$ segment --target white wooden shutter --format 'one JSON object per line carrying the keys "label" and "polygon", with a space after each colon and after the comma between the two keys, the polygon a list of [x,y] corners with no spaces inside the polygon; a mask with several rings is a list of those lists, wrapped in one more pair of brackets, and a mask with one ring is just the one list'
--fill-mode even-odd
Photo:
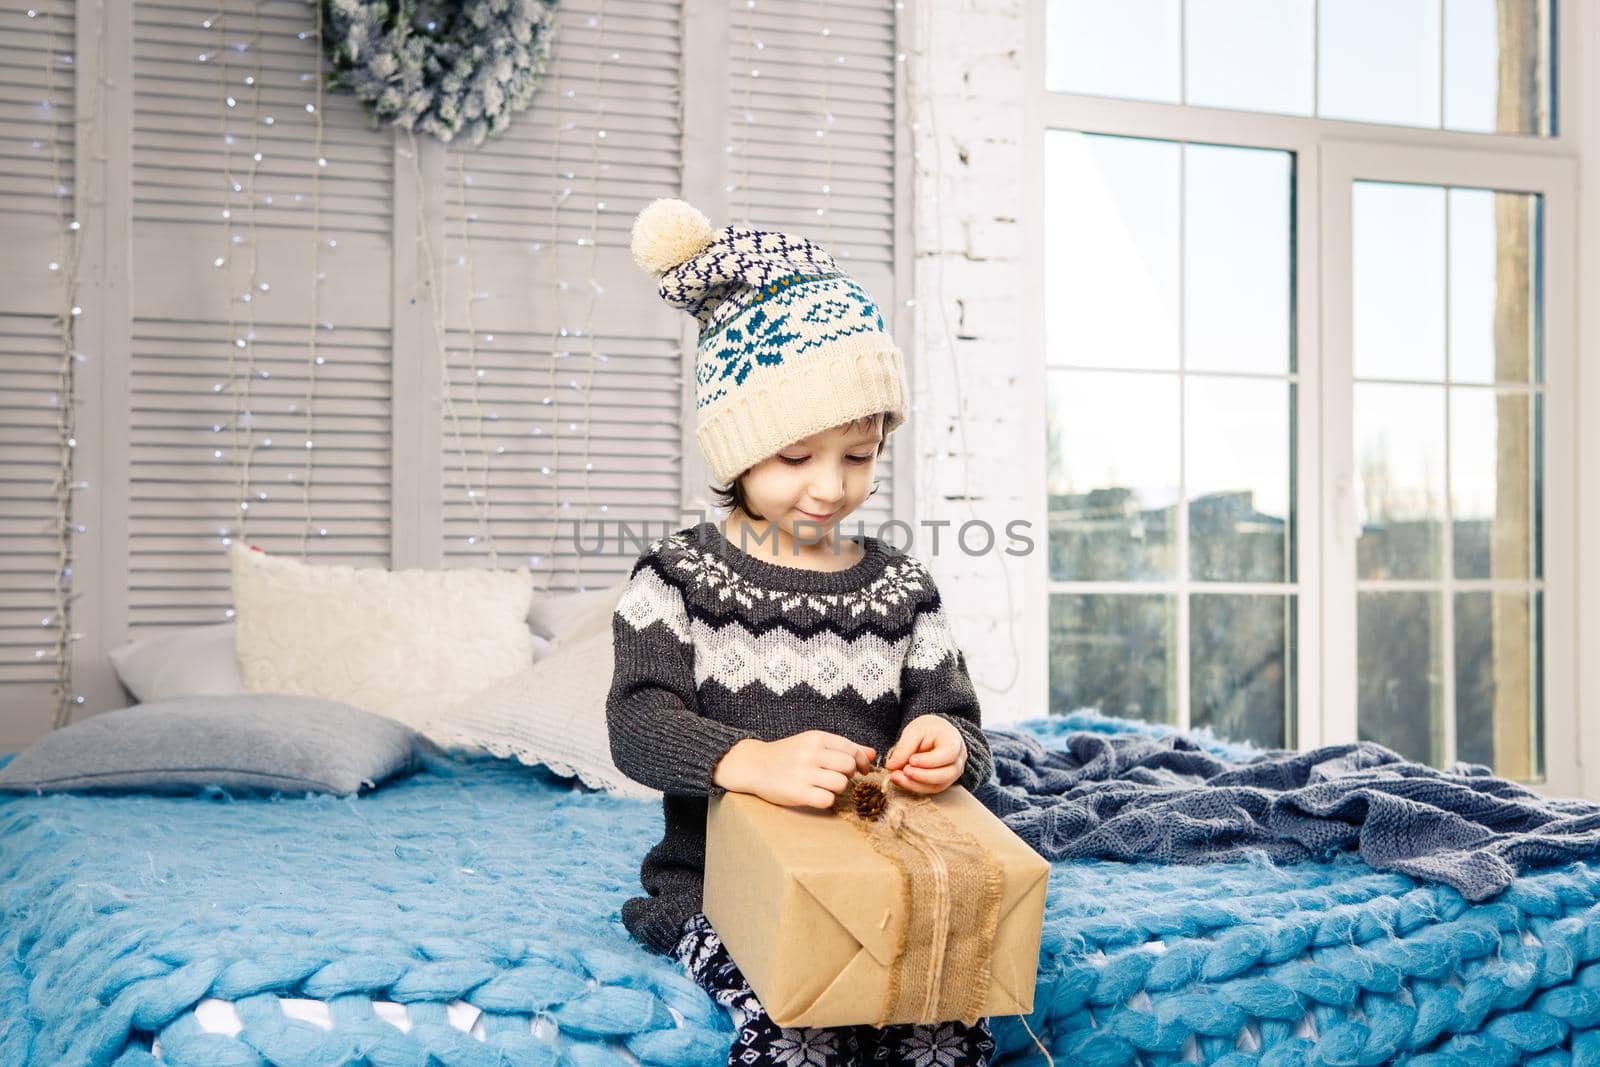
{"label": "white wooden shutter", "polygon": [[[300,0],[112,0],[96,11],[108,84],[104,185],[117,195],[76,208],[106,216],[96,254],[106,277],[132,284],[85,294],[103,352],[79,371],[93,377],[89,425],[108,476],[96,495],[100,525],[75,537],[75,550],[100,564],[79,630],[93,631],[75,666],[73,689],[93,694],[82,715],[116,705],[105,648],[147,630],[224,621],[231,605],[224,539],[243,537],[269,551],[370,566],[531,565],[545,590],[592,587],[621,575],[633,556],[611,536],[598,556],[579,556],[567,517],[596,519],[595,530],[676,528],[709,481],[690,426],[694,321],[663,303],[628,254],[632,218],[652,198],[683,194],[723,224],[741,217],[725,190],[734,160],[723,150],[736,102],[735,0],[572,0],[559,6],[552,65],[536,99],[501,139],[470,149],[374,128],[350,95],[316,89],[320,66],[313,11]],[[59,232],[36,141],[63,149],[63,181],[73,189],[71,79],[63,78],[53,114],[41,113],[32,88],[44,78],[45,24],[13,6],[0,20],[0,191],[8,253],[0,262],[5,560],[0,625],[0,680],[7,708],[38,705],[56,671],[35,658],[34,627],[52,601],[55,448],[44,440],[60,349],[50,320],[58,294],[40,267]],[[752,218],[816,237],[870,288],[904,345],[910,255],[894,205],[909,193],[895,113],[894,11],[887,0],[831,18],[845,62],[825,69],[800,17],[757,11],[769,40],[794,52],[769,64],[750,144]],[[793,130],[833,112],[835,164],[792,149]],[[55,18],[62,52],[73,36],[69,0],[28,2]],[[805,197],[829,173],[834,214],[819,224]],[[869,516],[887,513],[894,476],[889,447]],[[443,337],[433,335],[434,289],[439,289]]]}
{"label": "white wooden shutter", "polygon": [[[678,195],[681,165],[679,6],[674,0],[573,0],[558,7],[551,61],[535,102],[501,136],[475,150],[443,149],[448,402],[442,420],[442,553],[446,563],[531,567],[540,590],[592,589],[624,574],[635,556],[615,536],[619,523],[660,532],[677,514],[682,475],[681,313],[666,307],[629,253],[633,217],[656,196]],[[582,555],[573,542],[578,524],[596,546]]]}
{"label": "white wooden shutter", "polygon": [[[358,104],[345,93],[322,93],[322,151],[316,148],[318,52],[311,9],[301,0],[141,0],[135,6],[132,260],[134,260],[129,410],[128,617],[131,628],[224,621],[232,599],[223,540],[240,534],[266,550],[320,561],[382,566],[390,563],[391,387],[392,138],[368,129]],[[313,263],[326,275],[313,308]],[[303,498],[309,460],[309,507]]]}
{"label": "white wooden shutter", "polygon": [[[4,206],[4,255],[0,257],[0,548],[0,679],[6,713],[26,711],[38,729],[53,711],[52,688],[58,676],[56,574],[60,560],[56,482],[61,472],[58,424],[63,343],[56,317],[66,289],[66,224],[72,217],[75,144],[75,16],[69,0],[29,0],[0,7],[0,201]],[[17,743],[0,722],[0,750]]]}

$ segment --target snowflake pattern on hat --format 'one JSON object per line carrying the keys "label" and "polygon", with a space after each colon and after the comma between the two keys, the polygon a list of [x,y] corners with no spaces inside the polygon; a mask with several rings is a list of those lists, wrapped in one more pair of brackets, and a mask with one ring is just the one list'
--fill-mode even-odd
{"label": "snowflake pattern on hat", "polygon": [[703,408],[725,397],[730,389],[743,384],[754,367],[776,367],[785,361],[828,346],[846,337],[884,332],[880,309],[855,281],[841,274],[780,279],[744,300],[724,302],[739,306],[739,316],[701,335],[696,369],[697,407]]}

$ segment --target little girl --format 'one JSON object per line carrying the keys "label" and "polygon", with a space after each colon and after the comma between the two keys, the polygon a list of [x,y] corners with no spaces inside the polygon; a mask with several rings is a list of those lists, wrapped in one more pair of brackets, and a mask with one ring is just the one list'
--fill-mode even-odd
{"label": "little girl", "polygon": [[876,457],[908,412],[903,362],[872,299],[814,243],[782,233],[733,228],[714,231],[704,216],[680,200],[658,200],[641,212],[633,228],[633,258],[660,280],[660,295],[699,320],[696,435],[729,513],[655,540],[635,563],[614,615],[615,669],[606,707],[612,756],[623,773],[663,792],[664,838],[644,857],[640,878],[646,894],[623,902],[621,922],[644,945],[672,957],[728,1011],[737,1029],[729,1066],[840,1067],[853,1064],[985,1067],[995,1047],[988,1022],[781,1028],[773,1022],[701,911],[708,798],[730,791],[752,793],[779,805],[830,808],[853,774],[870,770],[882,752],[896,787],[928,796],[958,784],[975,791],[993,772],[977,699],[930,574],[923,563],[871,536],[841,539],[837,526],[869,497]]}

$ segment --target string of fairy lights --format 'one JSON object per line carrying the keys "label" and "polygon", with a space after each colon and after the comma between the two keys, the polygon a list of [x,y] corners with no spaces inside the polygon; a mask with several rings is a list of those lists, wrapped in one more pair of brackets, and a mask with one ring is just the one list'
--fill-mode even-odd
{"label": "string of fairy lights", "polygon": [[[43,56],[45,98],[40,102],[41,121],[46,124],[45,137],[33,143],[37,148],[48,139],[51,159],[50,186],[56,225],[56,255],[44,265],[47,272],[57,277],[57,311],[54,317],[59,349],[55,392],[50,400],[56,414],[57,470],[53,479],[54,509],[52,528],[56,554],[51,591],[51,613],[41,619],[41,628],[50,633],[47,647],[35,649],[35,658],[52,664],[53,728],[69,724],[74,708],[85,703],[84,695],[73,692],[71,644],[85,636],[74,628],[74,605],[82,594],[73,590],[73,536],[87,532],[87,524],[76,520],[73,492],[89,489],[89,482],[75,479],[77,370],[89,357],[77,349],[76,327],[83,310],[79,298],[83,227],[75,211],[68,213],[75,196],[65,179],[58,133],[56,67],[58,62],[76,76],[76,53],[57,54],[56,12],[28,8],[27,19],[44,18],[46,45]],[[87,78],[92,91],[88,105],[71,110],[74,151],[84,146],[89,152],[88,168],[80,159],[74,181],[86,184],[86,174],[106,158],[103,136],[96,120],[104,93],[104,76],[97,71]],[[104,32],[103,3],[97,3],[95,13],[96,55],[101,55]]]}
{"label": "string of fairy lights", "polygon": [[[250,505],[270,500],[268,489],[255,488],[253,464],[256,451],[274,448],[272,436],[256,433],[258,401],[253,392],[254,383],[271,379],[271,370],[257,367],[258,322],[255,310],[257,295],[271,292],[271,282],[262,277],[258,207],[274,207],[274,195],[257,193],[257,179],[266,160],[262,132],[277,125],[277,116],[261,110],[264,75],[261,1],[253,0],[247,9],[249,40],[229,43],[227,6],[200,20],[201,29],[217,31],[214,51],[197,54],[196,61],[220,70],[217,89],[217,123],[222,159],[222,251],[211,258],[212,267],[221,271],[226,292],[224,346],[227,353],[225,380],[211,384],[213,394],[228,393],[232,410],[231,423],[211,422],[212,435],[231,431],[229,448],[212,447],[213,462],[232,466],[236,520],[218,529],[222,545],[249,538]],[[327,527],[315,524],[311,504],[314,464],[317,369],[327,361],[318,348],[318,330],[331,332],[334,324],[321,321],[322,248],[337,248],[337,239],[322,236],[320,174],[327,167],[322,110],[321,6],[316,7],[313,31],[297,31],[298,41],[312,40],[315,71],[299,75],[300,83],[311,83],[312,99],[300,105],[314,122],[310,210],[312,280],[302,400],[285,405],[287,415],[303,414],[300,441],[304,456],[300,471],[284,470],[285,481],[301,483],[301,554],[305,554],[313,529],[319,537],[327,537]],[[250,139],[242,175],[235,174],[236,121],[229,116],[243,113],[248,118]],[[238,76],[230,57],[249,54],[247,71]],[[248,250],[242,290],[235,279],[243,251]],[[237,232],[237,216],[242,203],[245,233]],[[244,304],[244,321],[241,325],[236,304]],[[304,203],[306,194],[295,193],[292,201]],[[235,614],[231,607],[223,615],[231,619]]]}
{"label": "string of fairy lights", "polygon": [[[551,408],[552,435],[548,446],[551,451],[550,463],[541,466],[541,476],[555,479],[551,484],[552,499],[559,499],[561,488],[561,457],[559,427],[559,413],[554,406],[559,387],[557,379],[560,361],[565,360],[567,351],[561,347],[567,331],[557,320],[548,337],[549,358],[546,364],[546,380],[540,406]],[[561,277],[561,214],[566,200],[572,193],[571,185],[564,185],[557,193],[553,184],[548,201],[547,231],[551,245],[551,256],[555,267],[548,305],[560,309],[569,284]],[[573,179],[571,172],[560,171],[564,133],[577,127],[575,121],[565,118],[563,100],[576,99],[576,88],[562,90],[554,98],[553,125],[547,168],[556,186]],[[545,570],[543,591],[548,590],[555,567],[540,568],[546,558],[554,559],[557,536],[553,518],[541,551],[534,554],[529,561],[536,571]],[[557,72],[564,67],[564,50],[558,50],[551,64],[551,77],[560,85]],[[543,428],[536,417],[531,432],[541,437]]]}
{"label": "string of fairy lights", "polygon": [[[829,99],[830,79],[825,73],[821,83],[821,108],[824,125],[815,131],[823,146],[824,174],[821,191],[824,197],[830,197],[833,177],[834,143],[830,127],[836,122]],[[834,230],[834,214],[823,205],[816,208],[816,214],[823,219],[824,234],[823,246],[830,249],[835,247]],[[820,11],[820,17],[823,24],[819,32],[824,39],[831,38],[832,29],[828,24],[828,0],[823,0]],[[839,252],[841,258],[848,258],[849,248],[841,248]],[[842,63],[845,56],[838,55],[835,62]]]}
{"label": "string of fairy lights", "polygon": [[[256,329],[252,293],[258,274],[258,246],[255,217],[255,181],[263,155],[260,149],[260,56],[259,5],[251,4],[253,30],[251,44],[227,45],[227,12],[215,19],[218,37],[216,54],[221,59],[223,94],[219,99],[219,124],[226,136],[224,148],[224,250],[213,263],[225,271],[229,292],[226,303],[229,338],[228,388],[233,402],[232,455],[240,539],[248,539],[248,515],[252,465],[256,444],[251,393],[256,372],[255,355]],[[233,176],[232,138],[228,131],[228,111],[237,107],[237,99],[231,94],[232,74],[228,58],[231,51],[249,52],[253,66],[243,82],[250,92],[252,121],[250,159],[244,187]],[[249,278],[244,294],[236,298],[232,292],[235,263],[234,248],[244,242],[234,229],[232,193],[243,193],[248,232]],[[234,303],[244,302],[248,322],[240,336]],[[244,352],[244,374],[238,374],[238,352]],[[262,490],[259,497],[264,501],[268,495]]]}
{"label": "string of fairy lights", "polygon": [[[463,481],[472,500],[482,493],[481,506],[475,509],[479,524],[479,535],[468,536],[468,544],[475,544],[480,534],[489,548],[491,567],[498,566],[498,555],[490,519],[492,508],[490,462],[489,451],[483,435],[485,419],[480,398],[479,385],[486,372],[477,363],[477,330],[474,309],[475,303],[489,296],[476,291],[475,260],[471,245],[471,223],[475,218],[468,208],[467,193],[472,177],[466,170],[466,155],[458,151],[455,155],[462,243],[457,265],[466,270],[466,282],[463,288],[463,309],[473,430],[480,462],[479,488],[473,489],[467,479],[464,450],[461,446],[460,423],[452,400],[449,407],[463,461]],[[443,385],[446,397],[450,395],[450,377],[446,358]]]}
{"label": "string of fairy lights", "polygon": [[[543,591],[548,591],[556,573],[555,561],[561,514],[572,509],[562,484],[562,438],[557,398],[561,392],[559,377],[572,354],[570,337],[587,337],[589,361],[585,383],[580,386],[576,378],[568,377],[567,390],[580,392],[584,402],[583,436],[584,504],[589,504],[588,473],[593,466],[589,451],[589,407],[595,362],[606,362],[606,357],[596,351],[593,330],[594,300],[605,291],[594,277],[593,265],[599,239],[598,214],[605,207],[599,199],[599,173],[609,166],[599,162],[599,144],[608,138],[604,115],[605,103],[599,87],[603,61],[621,62],[620,51],[605,52],[603,20],[598,13],[587,17],[585,27],[597,31],[592,47],[587,102],[596,116],[592,138],[587,193],[591,206],[588,232],[573,239],[576,247],[589,249],[589,269],[584,272],[591,286],[583,326],[569,328],[556,319],[547,340],[546,383],[540,406],[549,408],[553,432],[548,442],[549,462],[540,466],[540,474],[549,480],[549,498],[557,506],[545,528],[544,545],[528,559],[537,574],[542,574]],[[561,169],[566,132],[577,129],[576,121],[564,117],[564,101],[577,99],[577,88],[567,88],[554,97],[554,126],[547,165],[560,190],[551,189],[547,224],[555,269],[549,307],[562,310],[571,284],[561,276],[562,212],[573,190],[576,171]],[[559,53],[552,64],[552,73],[565,65]],[[530,432],[542,438],[544,429],[536,423]],[[579,424],[569,420],[568,433],[578,431]],[[582,553],[577,556],[580,581]],[[549,558],[552,566],[541,566]]]}
{"label": "string of fairy lights", "polygon": [[[822,200],[812,211],[822,222],[822,236],[819,243],[836,258],[845,259],[852,257],[848,246],[837,247],[834,232],[834,214],[831,208],[834,158],[834,139],[831,135],[836,119],[830,98],[832,80],[827,72],[848,62],[844,54],[833,50],[831,65],[827,62],[829,49],[821,48],[824,59],[817,116],[821,125],[814,127],[814,135],[820,144],[824,168],[823,180],[818,187]],[[726,147],[727,154],[740,156],[739,180],[726,184],[725,191],[731,194],[740,193],[743,199],[740,221],[747,226],[752,225],[750,195],[753,187],[750,166],[753,129],[757,118],[753,106],[753,86],[761,77],[760,68],[752,65],[743,84],[743,127],[742,145],[729,143]],[[754,13],[759,0],[744,0],[745,55],[754,63],[758,53],[766,53],[767,42],[756,37]],[[829,4],[824,0],[817,18],[822,24],[817,32],[825,44],[833,44],[833,28],[829,23]]]}
{"label": "string of fairy lights", "polygon": [[304,442],[301,481],[301,497],[304,519],[301,529],[301,556],[307,554],[312,525],[311,510],[315,421],[314,417],[317,370],[325,361],[318,351],[318,334],[321,318],[321,288],[326,275],[321,266],[321,208],[320,175],[327,165],[324,144],[322,53],[321,47],[324,13],[322,3],[314,4],[314,32],[312,40],[319,43],[315,50],[317,68],[310,79],[315,89],[311,107],[314,120],[314,166],[310,167],[311,179],[312,277],[311,294],[311,315],[306,325],[306,344],[308,359],[305,377],[303,433]]}
{"label": "string of fairy lights", "polygon": [[[750,147],[755,116],[753,110],[753,84],[760,75],[759,67],[751,67],[748,79],[744,83],[744,118],[742,166],[738,182],[726,184],[725,191],[731,194],[743,193],[743,210],[739,220],[746,226],[750,226]],[[745,0],[746,55],[754,63],[756,52],[764,50],[764,42],[756,40],[754,28],[754,11],[757,0]],[[726,148],[726,152],[731,155],[741,150],[731,143]]]}
{"label": "string of fairy lights", "polygon": [[[551,409],[550,460],[537,469],[556,513],[545,527],[544,549],[527,557],[548,587],[558,568],[539,566],[548,558],[553,560],[560,531],[559,515],[573,507],[563,484],[561,413],[556,400],[562,388],[558,379],[563,362],[573,356],[571,338],[586,338],[589,358],[582,383],[569,376],[565,388],[581,395],[582,421],[567,420],[567,433],[577,436],[581,446],[583,498],[587,505],[590,495],[589,423],[594,369],[609,358],[597,350],[593,326],[596,302],[605,291],[593,274],[599,245],[599,213],[606,208],[599,191],[599,175],[610,166],[601,161],[600,144],[609,137],[603,123],[605,102],[600,91],[602,63],[621,61],[620,51],[606,52],[601,30],[592,51],[590,93],[598,122],[590,141],[588,230],[573,241],[589,253],[584,272],[589,281],[582,326],[570,327],[562,322],[563,296],[571,287],[562,270],[562,209],[573,192],[574,171],[560,169],[565,134],[578,126],[563,114],[563,101],[577,98],[576,88],[550,94],[553,135],[550,143],[549,172],[556,181],[549,194],[550,253],[553,259],[551,308],[556,312],[548,339],[546,388],[539,407]],[[464,355],[471,423],[466,426],[453,383],[439,271],[434,266],[436,254],[425,225],[424,180],[416,138],[409,137],[404,153],[409,157],[418,201],[419,237],[435,342],[443,353],[441,390],[466,499],[475,516],[476,532],[465,537],[467,545],[487,547],[491,566],[498,566],[499,548],[494,539],[491,463],[509,451],[504,443],[489,444],[483,430],[499,421],[499,413],[486,408],[478,385],[487,381],[489,370],[479,364],[480,345],[494,344],[495,334],[479,331],[475,305],[496,295],[478,291],[471,231],[478,217],[470,205],[474,179],[463,152],[456,154],[453,183],[460,226],[454,263],[465,275],[463,306],[464,342],[458,347]],[[562,53],[556,54],[546,78],[549,85],[559,85]],[[466,439],[471,434],[478,459],[476,478],[469,466]],[[544,440],[544,427],[537,418],[527,433]],[[587,27],[600,30],[603,13],[587,16]],[[527,249],[532,255],[544,251],[544,241],[534,240]]]}
{"label": "string of fairy lights", "polygon": [[[596,31],[596,41],[590,65],[589,94],[596,110],[597,128],[590,145],[588,201],[590,205],[589,234],[577,240],[579,246],[587,249],[587,260],[581,275],[589,281],[585,298],[584,325],[578,329],[578,335],[586,339],[587,349],[584,384],[580,387],[573,381],[582,398],[583,426],[589,427],[596,364],[606,359],[598,350],[593,325],[597,303],[604,290],[597,278],[600,214],[606,206],[600,199],[599,175],[610,166],[601,160],[600,146],[608,134],[604,126],[606,103],[600,91],[601,71],[600,57],[604,52],[604,0],[600,0],[597,13],[588,18],[587,26]],[[593,505],[590,475],[594,467],[589,448],[591,430],[579,438],[583,446],[581,474],[584,511]],[[576,584],[583,590],[583,552],[576,553]],[[622,58],[620,51],[612,51],[609,61],[620,62]],[[554,568],[545,568],[546,591]],[[562,511],[570,510],[571,500],[563,500],[559,506]],[[556,493],[560,493],[558,454]],[[602,503],[598,508],[603,514],[609,507]],[[569,423],[569,431],[576,428],[576,424]]]}
{"label": "string of fairy lights", "polygon": [[[455,433],[455,447],[461,466],[461,477],[468,501],[477,519],[480,534],[488,534],[487,499],[481,500],[469,474],[458,412],[449,379],[448,340],[446,325],[446,307],[442,295],[442,280],[430,232],[431,228],[427,214],[426,181],[421,163],[421,145],[410,127],[405,129],[406,146],[398,151],[409,160],[415,204],[414,212],[422,271],[426,279],[425,288],[432,336],[440,359],[441,373],[440,385],[442,401]],[[477,535],[473,535],[468,541],[474,544]]]}

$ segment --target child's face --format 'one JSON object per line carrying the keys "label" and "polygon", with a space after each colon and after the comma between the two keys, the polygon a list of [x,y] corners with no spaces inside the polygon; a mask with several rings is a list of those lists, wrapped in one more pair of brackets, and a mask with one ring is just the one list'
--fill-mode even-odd
{"label": "child's face", "polygon": [[[860,506],[870,494],[882,428],[881,413],[862,425],[834,427],[792,444],[752,467],[744,477],[744,491],[751,507],[794,537],[794,523],[807,522],[825,526],[834,525]],[[813,533],[817,527],[806,527],[805,533]]]}

